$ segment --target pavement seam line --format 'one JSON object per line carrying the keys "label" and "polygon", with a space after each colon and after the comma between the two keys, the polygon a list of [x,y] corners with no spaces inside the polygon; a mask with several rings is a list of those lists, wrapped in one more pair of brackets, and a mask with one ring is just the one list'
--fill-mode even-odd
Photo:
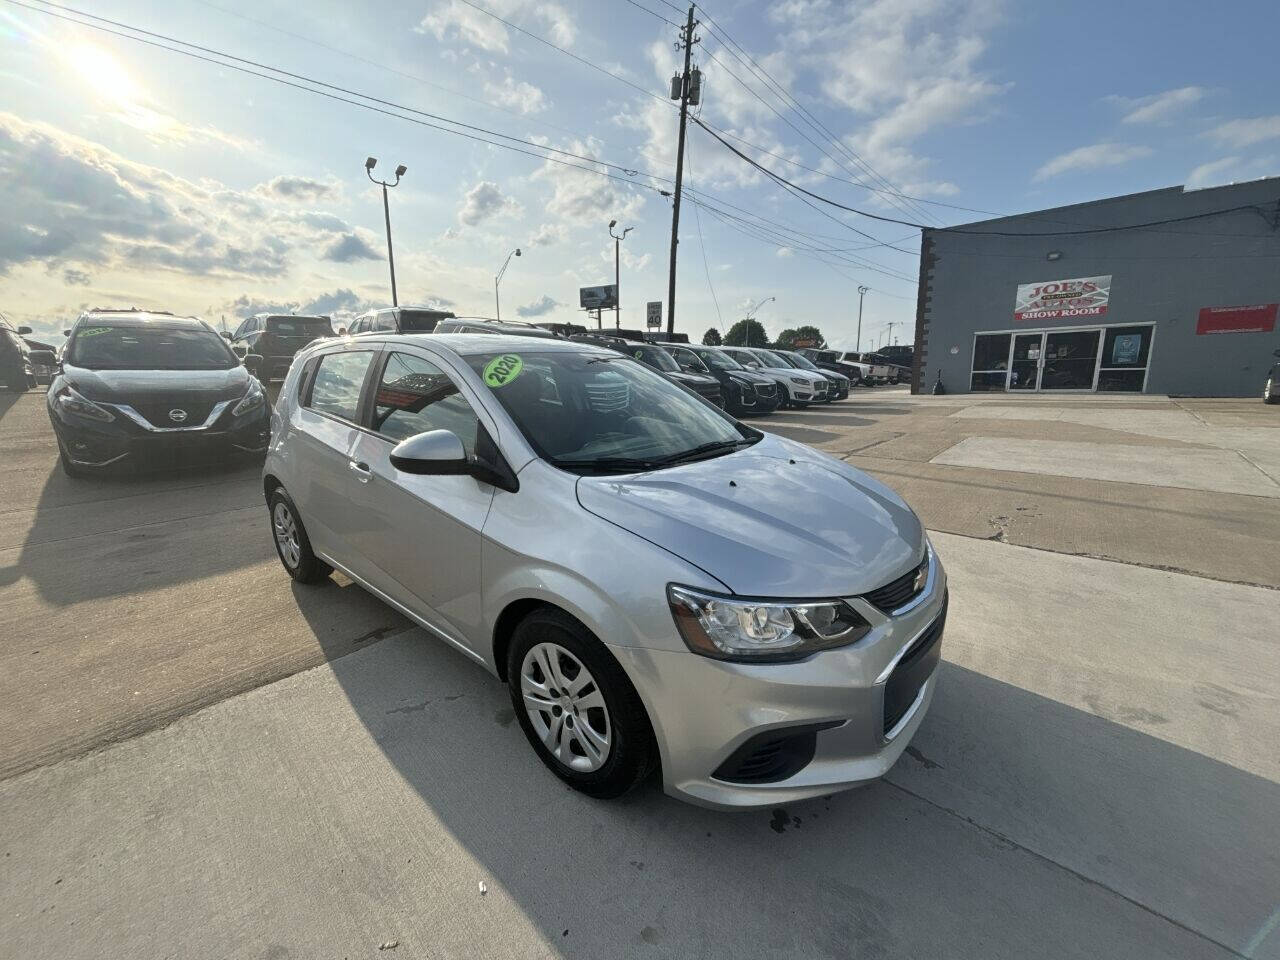
{"label": "pavement seam line", "polygon": [[969,825],[983,833],[1044,863],[1068,873],[1084,883],[1102,890],[1128,903],[1142,911],[1218,948],[1241,960],[1251,960],[1247,955],[1232,947],[1110,886],[1050,857],[1020,843],[1005,835],[952,808],[940,804],[884,776],[883,780],[889,786],[941,812],[951,816]]}

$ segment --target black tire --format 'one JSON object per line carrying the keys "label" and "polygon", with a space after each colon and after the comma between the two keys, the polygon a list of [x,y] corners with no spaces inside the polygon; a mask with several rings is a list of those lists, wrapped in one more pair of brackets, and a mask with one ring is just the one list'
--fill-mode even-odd
{"label": "black tire", "polygon": [[1264,385],[1263,398],[1265,404],[1280,404],[1280,385],[1277,385],[1273,377],[1269,377]]}
{"label": "black tire", "polygon": [[[282,565],[290,576],[300,583],[311,584],[323,581],[332,574],[333,568],[314,554],[304,527],[294,504],[282,487],[277,487],[268,498],[269,524],[273,542]],[[293,555],[292,551],[287,552],[277,533],[277,514],[281,510],[293,521],[293,543],[296,547],[296,562],[291,562]]]}
{"label": "black tire", "polygon": [[[513,709],[530,744],[543,763],[558,777],[574,789],[597,799],[613,799],[626,793],[643,781],[656,764],[657,751],[649,719],[637,692],[620,666],[597,639],[577,620],[558,610],[543,608],[532,612],[516,627],[508,650],[507,677]],[[526,709],[521,689],[521,669],[527,654],[536,644],[554,643],[576,657],[591,675],[605,702],[612,741],[608,755],[600,768],[590,773],[574,770],[556,758],[542,741]]]}

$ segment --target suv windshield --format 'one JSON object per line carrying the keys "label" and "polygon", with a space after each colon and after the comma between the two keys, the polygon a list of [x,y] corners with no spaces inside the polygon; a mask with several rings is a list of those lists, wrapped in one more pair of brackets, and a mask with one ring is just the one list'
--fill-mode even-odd
{"label": "suv windshield", "polygon": [[272,334],[286,337],[307,336],[314,338],[322,336],[331,336],[333,332],[329,319],[324,317],[274,316],[266,319],[266,330]]}
{"label": "suv windshield", "polygon": [[792,366],[801,369],[816,371],[820,370],[807,358],[800,354],[786,353],[781,353],[778,355]]}
{"label": "suv windshield", "polygon": [[229,369],[239,365],[239,360],[218,335],[205,328],[153,326],[136,324],[115,326],[108,323],[88,320],[74,330],[66,350],[66,362],[71,365],[95,370],[202,370]]}
{"label": "suv windshield", "polygon": [[667,351],[661,348],[644,344],[628,344],[625,348],[618,348],[643,363],[664,372],[680,372],[680,366]]}
{"label": "suv windshield", "polygon": [[401,332],[420,332],[427,333],[433,331],[438,323],[444,319],[452,318],[454,314],[447,312],[402,309],[400,316]]}
{"label": "suv windshield", "polygon": [[643,471],[723,454],[758,441],[764,435],[736,421],[627,356],[557,352],[520,352],[474,354],[466,358],[540,456],[562,469],[580,473],[626,473]]}
{"label": "suv windshield", "polygon": [[760,349],[756,349],[751,352],[766,367],[787,369],[790,365],[777,355],[768,350]]}
{"label": "suv windshield", "polygon": [[745,369],[736,360],[727,353],[713,348],[702,348],[693,352],[708,366],[716,370],[741,370]]}

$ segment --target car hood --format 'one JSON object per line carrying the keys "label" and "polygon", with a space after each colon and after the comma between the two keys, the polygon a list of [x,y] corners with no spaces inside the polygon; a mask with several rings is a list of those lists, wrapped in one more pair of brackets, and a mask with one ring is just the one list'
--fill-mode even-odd
{"label": "car hood", "polygon": [[727,375],[753,384],[772,384],[776,383],[776,379],[756,372],[743,369],[745,370],[732,370],[726,371]]}
{"label": "car hood", "polygon": [[67,365],[63,371],[64,377],[79,393],[91,400],[115,403],[127,403],[153,396],[171,397],[177,395],[197,397],[215,402],[243,396],[248,387],[250,373],[242,366],[219,370],[93,370]]}
{"label": "car hood", "polygon": [[670,379],[696,390],[700,387],[705,388],[712,386],[718,386],[718,381],[714,378],[706,375],[678,372],[664,371],[664,375]]}
{"label": "car hood", "polygon": [[861,594],[882,586],[917,565],[923,552],[923,528],[914,513],[892,490],[862,472],[795,442],[769,435],[746,451],[644,474],[580,478],[577,485],[578,502],[588,511],[633,533],[696,565],[740,595],[813,599]]}
{"label": "car hood", "polygon": [[817,383],[825,378],[821,375],[813,372],[800,369],[790,368],[763,368],[762,372],[772,376],[793,377],[800,377],[811,383]]}

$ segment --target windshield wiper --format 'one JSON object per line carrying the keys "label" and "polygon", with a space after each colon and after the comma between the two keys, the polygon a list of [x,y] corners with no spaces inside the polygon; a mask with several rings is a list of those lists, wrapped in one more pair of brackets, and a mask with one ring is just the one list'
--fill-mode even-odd
{"label": "windshield wiper", "polygon": [[715,441],[696,446],[687,450],[651,461],[651,466],[667,466],[707,458],[715,454],[732,451],[742,447],[754,444],[757,439],[741,438],[736,440]]}
{"label": "windshield wiper", "polygon": [[604,472],[631,472],[651,469],[656,462],[637,458],[613,457],[601,457],[603,458],[570,460],[556,459],[551,461],[555,466],[570,470],[586,470]]}

